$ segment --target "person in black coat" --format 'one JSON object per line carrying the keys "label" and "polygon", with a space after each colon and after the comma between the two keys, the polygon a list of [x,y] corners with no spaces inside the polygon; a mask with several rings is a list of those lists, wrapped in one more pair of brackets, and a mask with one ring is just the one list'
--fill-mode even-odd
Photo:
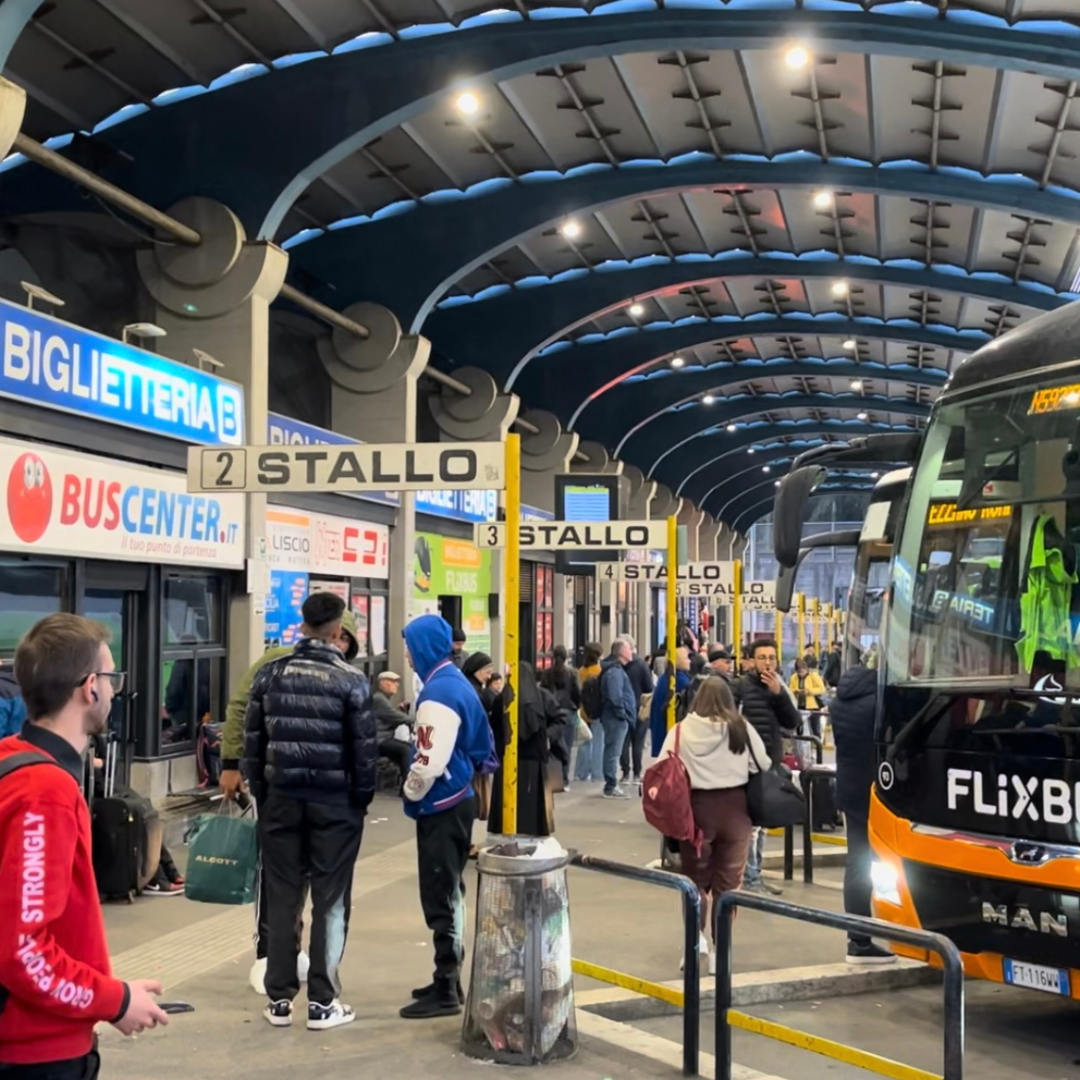
{"label": "person in black coat", "polygon": [[265,985],[269,1003],[263,1015],[271,1025],[281,1027],[291,1024],[292,1003],[300,988],[297,973],[299,931],[308,881],[313,904],[308,985],[308,1022],[326,1030],[355,1020],[354,1010],[340,1002],[339,972],[349,920],[351,886],[367,807],[374,794],[378,748],[377,727],[367,678],[349,665],[334,642],[339,641],[345,602],[330,592],[315,592],[303,603],[303,638],[293,652],[264,666],[254,680],[246,713],[243,771],[259,806],[260,849],[267,886],[268,957]]}
{"label": "person in black coat", "polygon": [[[871,870],[872,854],[868,837],[868,822],[871,789],[875,778],[876,753],[874,735],[877,677],[875,670],[853,666],[841,676],[836,696],[830,707],[830,716],[836,748],[837,803],[845,815],[848,851],[845,867],[844,894],[845,909],[848,913],[871,916]],[[889,963],[896,959],[893,954],[874,945],[868,936],[849,935],[847,958],[849,963],[861,965]]]}
{"label": "person in black coat", "polygon": [[[756,639],[749,644],[743,656],[744,661],[748,658],[754,664],[734,682],[732,689],[743,716],[760,734],[769,758],[779,762],[783,756],[783,735],[797,732],[801,717],[779,674],[776,644],[772,639]],[[761,872],[764,844],[764,829],[755,828],[748,856],[744,888],[777,895],[782,891],[763,878]]]}
{"label": "person in black coat", "polygon": [[566,757],[563,766],[563,782],[565,790],[570,790],[570,761],[576,728],[575,715],[581,704],[580,693],[580,685],[577,673],[569,663],[569,654],[565,646],[558,645],[553,649],[553,664],[540,675],[540,685],[554,695],[563,717],[563,747]]}

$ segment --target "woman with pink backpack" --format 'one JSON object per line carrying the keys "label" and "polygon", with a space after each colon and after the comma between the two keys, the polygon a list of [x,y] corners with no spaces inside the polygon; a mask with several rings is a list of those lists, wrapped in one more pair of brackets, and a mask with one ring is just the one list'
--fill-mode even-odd
{"label": "woman with pink backpack", "polygon": [[[668,732],[659,759],[645,775],[643,795],[646,816],[669,835],[694,835],[680,842],[682,872],[697,885],[702,895],[702,931],[698,950],[709,957],[709,974],[715,974],[716,956],[704,930],[711,925],[709,898],[716,900],[723,892],[738,889],[742,883],[752,829],[746,790],[751,772],[767,771],[772,765],[759,733],[741,717],[726,679],[714,676],[702,682],[694,698],[691,712]],[[691,827],[685,807],[677,807],[679,787],[685,793],[686,781],[673,774],[676,761],[689,782]],[[685,825],[667,819],[674,814],[687,817]],[[650,802],[657,808],[651,815]]]}

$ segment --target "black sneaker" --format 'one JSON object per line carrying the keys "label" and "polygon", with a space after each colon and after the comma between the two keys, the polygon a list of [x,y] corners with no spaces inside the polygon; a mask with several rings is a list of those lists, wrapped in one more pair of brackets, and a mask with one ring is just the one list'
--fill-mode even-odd
{"label": "black sneaker", "polygon": [[[433,982],[424,987],[413,989],[411,993],[412,1000],[420,1000],[434,994],[439,987]],[[465,1002],[465,996],[461,982],[459,979],[456,983],[456,990],[459,1003],[463,1005]]]}
{"label": "black sneaker", "polygon": [[852,966],[883,966],[897,962],[896,954],[879,947],[870,942],[863,943],[849,942],[845,961]]}
{"label": "black sneaker", "polygon": [[424,1019],[457,1016],[462,1012],[462,1005],[459,1000],[456,988],[447,981],[437,981],[431,993],[414,1001],[400,1010],[399,1015],[405,1019]]}
{"label": "black sneaker", "polygon": [[327,1005],[309,1003],[307,1025],[307,1029],[318,1031],[327,1030],[351,1023],[356,1019],[353,1008],[336,1000]]}
{"label": "black sneaker", "polygon": [[284,999],[274,1002],[269,1002],[262,1014],[271,1026],[280,1027],[289,1027],[292,1023],[292,1002]]}

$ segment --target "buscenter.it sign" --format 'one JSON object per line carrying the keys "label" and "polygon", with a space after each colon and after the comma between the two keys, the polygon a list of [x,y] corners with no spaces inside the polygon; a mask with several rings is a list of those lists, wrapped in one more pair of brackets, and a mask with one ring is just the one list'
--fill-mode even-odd
{"label": "buscenter.it sign", "polygon": [[[519,527],[519,542],[521,550],[593,550],[647,548],[665,548],[667,544],[667,522],[630,521],[595,522],[552,521],[548,522],[522,522]],[[506,546],[506,523],[500,522],[475,525],[475,544],[482,548],[502,548]]]}
{"label": "buscenter.it sign", "polygon": [[505,487],[504,449],[499,443],[466,444],[364,444],[269,446],[253,446],[225,449],[189,448],[187,478],[189,491],[277,492],[298,491],[349,492],[448,489],[501,490]]}

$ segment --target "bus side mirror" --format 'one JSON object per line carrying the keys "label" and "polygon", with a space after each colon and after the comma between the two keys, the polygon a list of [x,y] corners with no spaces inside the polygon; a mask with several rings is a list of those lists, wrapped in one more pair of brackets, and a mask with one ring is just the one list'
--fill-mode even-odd
{"label": "bus side mirror", "polygon": [[802,532],[806,514],[806,505],[813,491],[826,477],[826,470],[819,466],[810,465],[796,470],[785,477],[776,493],[774,508],[774,546],[775,556],[781,568],[795,568],[798,562]]}

